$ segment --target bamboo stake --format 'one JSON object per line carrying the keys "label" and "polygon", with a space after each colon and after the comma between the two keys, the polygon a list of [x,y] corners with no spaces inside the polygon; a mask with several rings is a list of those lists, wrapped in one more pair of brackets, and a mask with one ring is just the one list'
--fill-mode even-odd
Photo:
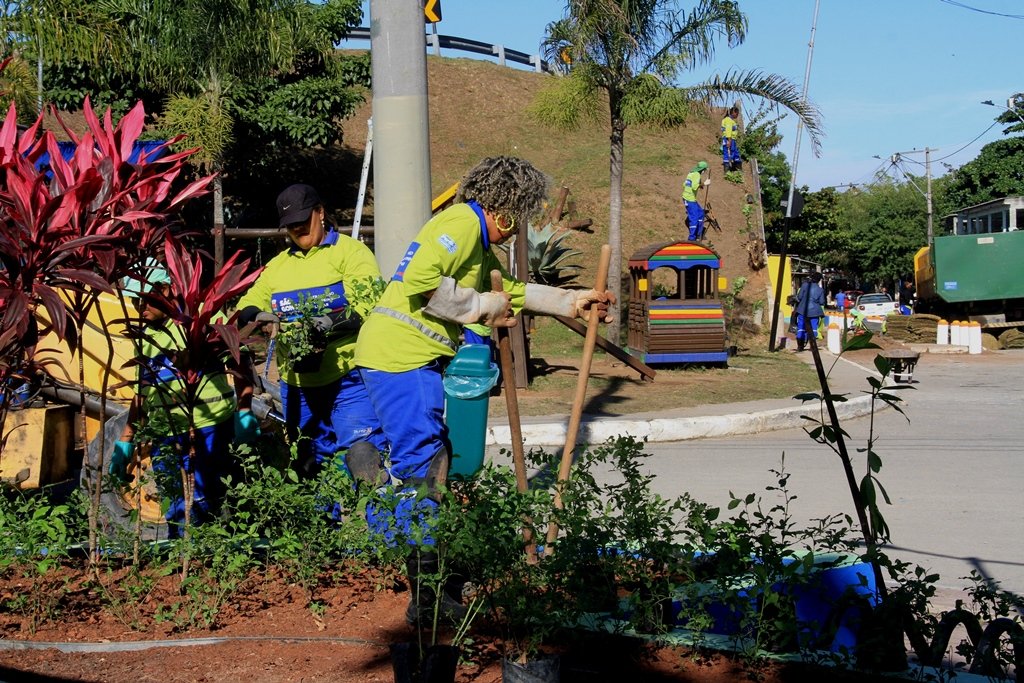
{"label": "bamboo stake", "polygon": [[[518,493],[527,493],[528,483],[516,386],[509,328],[497,327],[499,357],[503,382],[502,390],[505,395],[511,437],[513,461]],[[528,517],[523,520],[523,539],[529,565],[537,563],[536,545],[533,538],[533,521]],[[492,291],[503,292],[503,284],[500,270],[491,270]]]}
{"label": "bamboo stake", "polygon": [[[561,510],[563,506],[561,495],[563,487],[569,476],[583,409],[600,321],[598,315],[592,314],[589,319],[575,395],[567,431],[566,440],[561,459],[558,478],[555,489],[554,504],[556,509]],[[609,272],[610,248],[607,244],[602,246],[595,287],[598,292],[606,291]],[[552,545],[557,536],[558,530],[557,520],[552,519],[549,525],[544,552],[550,554]]]}

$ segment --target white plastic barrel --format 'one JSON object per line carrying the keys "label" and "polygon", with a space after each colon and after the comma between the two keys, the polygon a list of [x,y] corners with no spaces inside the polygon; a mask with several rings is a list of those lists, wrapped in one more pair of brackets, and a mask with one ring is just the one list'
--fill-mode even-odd
{"label": "white plastic barrel", "polygon": [[963,344],[961,337],[961,322],[955,319],[950,325],[950,344],[953,345],[958,346]]}
{"label": "white plastic barrel", "polygon": [[968,350],[970,354],[982,354],[982,333],[980,323],[976,321],[971,321],[967,327],[968,333]]}
{"label": "white plastic barrel", "polygon": [[827,332],[827,347],[830,352],[837,355],[841,353],[841,333],[838,323],[833,322],[828,325]]}
{"label": "white plastic barrel", "polygon": [[949,324],[945,319],[940,319],[937,324],[936,337],[936,345],[948,345],[950,342],[950,329]]}

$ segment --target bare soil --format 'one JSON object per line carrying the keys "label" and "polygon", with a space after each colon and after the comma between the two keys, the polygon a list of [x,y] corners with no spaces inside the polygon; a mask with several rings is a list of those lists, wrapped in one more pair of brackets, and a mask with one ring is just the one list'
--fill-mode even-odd
{"label": "bare soil", "polygon": [[[83,681],[111,683],[224,681],[295,682],[364,682],[393,680],[389,644],[416,641],[416,632],[403,621],[408,593],[400,583],[381,586],[382,577],[372,572],[345,576],[337,583],[318,587],[318,599],[328,607],[321,614],[310,610],[304,591],[281,576],[256,576],[222,606],[213,628],[184,630],[157,616],[157,607],[181,600],[178,578],[165,577],[136,602],[114,608],[108,602],[124,572],[101,575],[100,582],[86,581],[84,572],[69,568],[46,576],[54,604],[37,603],[23,614],[0,613],[0,631],[8,647],[0,648],[0,681]],[[696,653],[679,648],[651,646],[628,638],[595,637],[562,647],[562,681],[706,681],[710,683],[751,680],[773,683],[803,680],[826,681],[875,680],[860,674],[792,664],[741,662],[719,653]],[[460,683],[493,683],[501,680],[502,642],[484,626],[464,653],[455,678]],[[14,641],[91,644],[92,651],[68,653],[55,649],[13,649]],[[37,579],[0,580],[0,593],[5,601],[32,589],[45,589]],[[134,651],[101,651],[132,643],[150,645]]]}

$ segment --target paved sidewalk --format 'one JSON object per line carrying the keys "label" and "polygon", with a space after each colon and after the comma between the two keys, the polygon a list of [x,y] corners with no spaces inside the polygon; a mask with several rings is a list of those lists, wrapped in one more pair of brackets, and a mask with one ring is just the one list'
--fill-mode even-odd
{"label": "paved sidewalk", "polygon": [[[627,434],[653,442],[670,442],[738,434],[748,434],[797,427],[807,424],[802,416],[821,417],[820,402],[802,403],[792,398],[782,398],[726,404],[717,404],[613,417],[582,416],[577,443],[600,443],[614,436]],[[866,376],[879,376],[875,369],[836,356],[821,348],[821,354],[833,393],[846,394],[850,399],[836,406],[840,419],[847,419],[867,415],[870,411],[870,397],[862,394],[868,387]],[[563,415],[522,418],[522,433],[526,446],[562,446],[565,442],[571,405],[567,404]],[[486,440],[487,445],[508,446],[511,440],[507,417],[489,419]],[[813,366],[812,354],[808,351],[798,354],[802,360]],[[781,353],[792,353],[784,349]]]}

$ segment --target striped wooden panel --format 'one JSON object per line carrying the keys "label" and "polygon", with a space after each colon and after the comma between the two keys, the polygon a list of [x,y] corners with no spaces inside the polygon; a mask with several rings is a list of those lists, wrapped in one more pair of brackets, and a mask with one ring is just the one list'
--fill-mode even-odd
{"label": "striped wooden panel", "polygon": [[656,306],[656,302],[652,302],[648,314],[650,325],[679,324],[722,323],[724,319],[724,312],[720,304],[692,305],[681,302],[668,303]]}

